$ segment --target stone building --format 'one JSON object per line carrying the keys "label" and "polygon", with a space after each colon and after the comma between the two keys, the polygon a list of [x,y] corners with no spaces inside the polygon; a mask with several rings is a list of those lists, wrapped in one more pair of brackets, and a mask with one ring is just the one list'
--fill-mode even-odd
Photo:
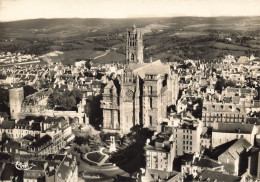
{"label": "stone building", "polygon": [[184,153],[189,153],[200,152],[200,147],[201,141],[200,139],[202,131],[202,123],[201,121],[197,121],[189,120],[191,121],[185,120],[187,121],[183,120],[182,121],[179,126],[173,128],[173,133],[174,139],[176,146],[176,155],[180,156],[186,154]]}
{"label": "stone building", "polygon": [[23,87],[19,88],[14,88],[9,90],[9,97],[10,109],[11,119],[19,119],[18,113],[19,114],[21,112],[21,108],[22,102],[24,98],[24,92]]}
{"label": "stone building", "polygon": [[143,148],[145,149],[146,161],[146,169],[152,169],[164,171],[168,171],[169,172],[173,170],[173,163],[175,155],[175,150],[176,150],[175,146],[175,142],[173,142],[172,138],[173,138],[172,134],[164,132],[165,133],[160,133],[152,138],[156,138],[151,141],[152,142],[147,142],[147,145]]}
{"label": "stone building", "polygon": [[143,63],[143,42],[142,35],[143,37],[141,30],[137,29],[134,24],[133,29],[127,30],[127,36],[126,53],[126,64],[133,63]]}
{"label": "stone building", "polygon": [[245,122],[247,116],[246,111],[245,104],[243,103],[236,104],[230,103],[214,102],[210,102],[206,101],[208,102],[203,102],[202,117],[203,123],[204,121],[204,126],[212,126],[214,122],[229,123],[241,123]]}
{"label": "stone building", "polygon": [[252,147],[248,153],[248,169],[250,174],[256,177],[258,178],[256,179],[260,179],[260,149],[256,147]]}
{"label": "stone building", "polygon": [[[224,168],[229,174],[234,175],[240,175],[246,172],[248,163],[247,154],[246,154],[250,149],[252,146],[246,139],[242,138],[240,139],[238,139],[231,142],[229,143],[233,143],[224,151],[219,153],[221,154],[218,157],[218,161],[225,166],[224,167]],[[220,146],[219,148],[225,148]]]}
{"label": "stone building", "polygon": [[213,127],[212,136],[212,146],[213,148],[228,142],[233,140],[243,138],[245,139],[253,146],[255,142],[255,136],[257,133],[257,128],[254,124],[236,123],[214,123]]}
{"label": "stone building", "polygon": [[167,117],[167,108],[172,105],[176,104],[179,89],[178,86],[178,79],[176,74],[171,69],[169,64],[163,64],[160,60],[150,63],[144,63],[143,56],[142,33],[134,25],[133,29],[129,30],[127,34],[126,57],[126,65],[122,74],[117,75],[117,79],[111,81],[106,85],[102,94],[101,107],[103,110],[103,131],[118,132],[128,133],[133,126],[138,125],[155,129],[155,127],[162,119]]}

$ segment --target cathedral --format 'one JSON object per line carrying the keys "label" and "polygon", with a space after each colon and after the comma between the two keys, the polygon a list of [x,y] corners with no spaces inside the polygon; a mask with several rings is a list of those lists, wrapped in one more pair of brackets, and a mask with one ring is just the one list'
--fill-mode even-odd
{"label": "cathedral", "polygon": [[178,85],[178,77],[171,69],[169,64],[163,64],[160,60],[148,63],[144,63],[143,56],[143,36],[141,30],[133,26],[131,29],[127,30],[126,51],[126,65],[121,75],[117,75],[117,79],[111,81],[106,85],[102,94],[101,107],[103,110],[103,131],[108,132],[129,133],[132,127],[138,125],[152,129],[155,129],[156,125],[161,123],[162,119],[167,117],[167,109],[168,107],[176,104],[179,90]]}

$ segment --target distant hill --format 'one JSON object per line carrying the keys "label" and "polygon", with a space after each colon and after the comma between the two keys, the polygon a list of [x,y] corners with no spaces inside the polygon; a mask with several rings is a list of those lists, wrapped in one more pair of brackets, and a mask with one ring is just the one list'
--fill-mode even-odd
{"label": "distant hill", "polygon": [[207,24],[221,24],[219,23],[228,24],[250,22],[252,23],[260,21],[260,17],[173,17],[171,18],[141,18],[131,19],[133,18],[125,19],[111,19],[89,18],[67,18],[45,19],[33,19],[16,21],[8,22],[0,22],[0,28],[9,28],[26,29],[30,29],[49,28],[57,26],[90,26],[88,27],[110,26],[112,25],[117,27],[128,26],[132,26],[135,20],[136,26],[144,26],[145,24],[156,23],[154,22],[165,23],[190,24],[204,23]]}
{"label": "distant hill", "polygon": [[[0,52],[21,52],[27,54],[31,54],[42,55],[57,50],[65,53],[59,58],[64,64],[72,64],[78,59],[83,59],[90,58],[104,54],[99,51],[104,51],[112,48],[116,50],[94,61],[102,63],[107,63],[117,61],[124,61],[125,47],[125,38],[127,28],[131,28],[135,22],[136,26],[143,29],[146,34],[144,36],[144,56],[147,61],[152,57],[164,61],[181,61],[187,59],[207,59],[205,60],[219,59],[226,54],[231,54],[235,56],[239,56],[244,55],[248,56],[252,54],[259,58],[260,54],[260,47],[259,43],[260,39],[260,17],[172,17],[167,18],[104,19],[63,18],[55,19],[36,19],[7,22],[0,22]],[[232,42],[226,42],[226,37]]]}
{"label": "distant hill", "polygon": [[0,28],[7,28],[28,29],[32,29],[49,28],[59,26],[80,26],[97,27],[102,26],[100,27],[113,25],[116,26],[129,26],[133,25],[134,22],[142,24],[142,22],[151,23],[156,19],[158,19],[159,18],[141,19],[136,20],[132,19],[108,19],[88,18],[84,19],[78,18],[58,18],[56,19],[33,19],[16,21],[8,22],[0,22]]}

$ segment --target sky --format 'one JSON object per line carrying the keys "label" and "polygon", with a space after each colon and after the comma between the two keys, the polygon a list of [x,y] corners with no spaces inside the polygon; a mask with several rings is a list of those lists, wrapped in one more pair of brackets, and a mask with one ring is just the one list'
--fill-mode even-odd
{"label": "sky", "polygon": [[221,16],[260,16],[260,0],[0,0],[0,21],[11,21],[27,19],[46,18],[127,18],[150,17],[164,17],[187,16],[198,16],[202,17]]}

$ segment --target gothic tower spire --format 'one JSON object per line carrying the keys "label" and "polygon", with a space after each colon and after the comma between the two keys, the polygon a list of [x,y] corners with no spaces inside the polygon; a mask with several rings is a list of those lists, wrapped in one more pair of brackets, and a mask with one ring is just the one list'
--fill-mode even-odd
{"label": "gothic tower spire", "polygon": [[126,64],[132,63],[136,63],[141,64],[143,63],[143,45],[142,34],[141,30],[136,28],[135,21],[133,27],[133,28],[129,30],[128,28],[127,33],[126,50]]}

